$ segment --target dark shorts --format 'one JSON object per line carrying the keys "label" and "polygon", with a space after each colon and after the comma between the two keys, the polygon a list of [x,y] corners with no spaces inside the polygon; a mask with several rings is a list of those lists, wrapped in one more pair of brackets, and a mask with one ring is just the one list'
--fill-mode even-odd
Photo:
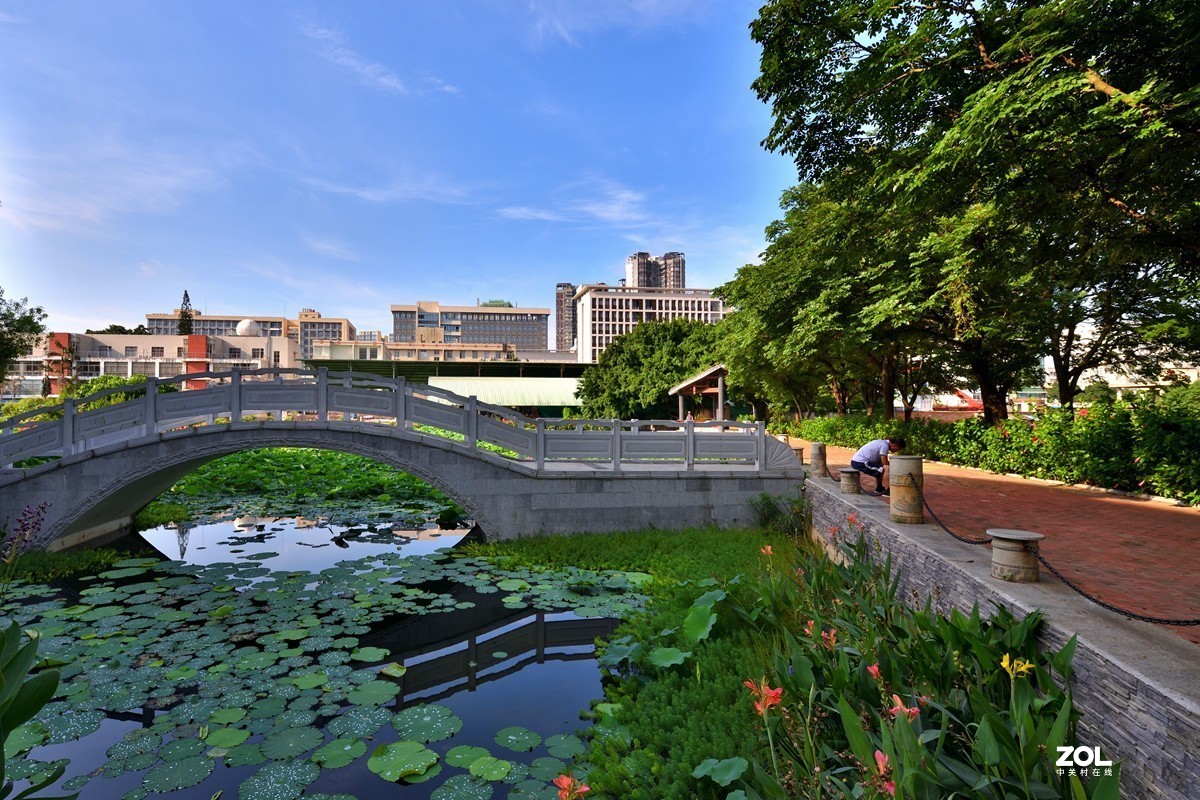
{"label": "dark shorts", "polygon": [[878,479],[882,478],[884,470],[882,466],[874,466],[862,461],[852,460],[849,465],[854,469]]}

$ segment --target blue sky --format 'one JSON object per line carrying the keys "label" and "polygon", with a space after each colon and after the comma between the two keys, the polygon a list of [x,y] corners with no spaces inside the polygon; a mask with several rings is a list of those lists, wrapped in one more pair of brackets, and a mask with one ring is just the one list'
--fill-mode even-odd
{"label": "blue sky", "polygon": [[747,33],[758,4],[719,0],[367,0],[353,2],[90,0],[0,2],[0,99],[0,283],[8,299],[25,296],[48,311],[50,330],[72,330],[143,322],[146,313],[172,311],[186,288],[197,311],[294,316],[302,306],[351,320],[361,329],[390,328],[389,305],[427,299],[455,305],[502,297],[523,306],[552,307],[555,282],[616,282],[630,252],[686,252],[689,285],[708,288],[727,280],[763,249],[763,228],[778,215],[779,194],[796,179],[790,160],[761,150],[770,115],[748,86],[757,74],[758,51]]}

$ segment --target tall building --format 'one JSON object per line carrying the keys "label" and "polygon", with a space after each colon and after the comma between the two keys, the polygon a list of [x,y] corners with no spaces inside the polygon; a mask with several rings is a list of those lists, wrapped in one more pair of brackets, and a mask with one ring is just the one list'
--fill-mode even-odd
{"label": "tall building", "polygon": [[626,287],[651,288],[657,287],[677,289],[685,288],[685,258],[683,252],[669,252],[660,257],[651,256],[648,252],[637,252],[627,257],[625,283]]}
{"label": "tall building", "polygon": [[576,309],[574,298],[577,288],[573,283],[561,282],[556,285],[555,307],[556,323],[556,351],[561,352],[569,351],[574,347],[576,331]]}
{"label": "tall building", "polygon": [[[356,336],[355,326],[346,318],[325,318],[317,311],[305,307],[294,321],[283,317],[266,317],[247,315],[212,315],[193,310],[192,334],[220,337],[236,335],[239,324],[244,320],[249,319],[254,321],[262,335],[279,339],[286,338],[298,342],[300,346],[300,358],[305,359],[312,357],[312,343],[317,340],[353,340]],[[146,328],[151,335],[174,335],[178,334],[179,308],[170,314],[156,313],[146,314]]]}
{"label": "tall building", "polygon": [[716,323],[725,316],[723,300],[714,296],[710,290],[657,287],[616,286],[602,284],[588,284],[579,287],[573,299],[577,317],[577,361],[593,364],[614,338],[632,330],[635,325],[645,321],[662,321],[679,318],[693,319],[707,323]]}

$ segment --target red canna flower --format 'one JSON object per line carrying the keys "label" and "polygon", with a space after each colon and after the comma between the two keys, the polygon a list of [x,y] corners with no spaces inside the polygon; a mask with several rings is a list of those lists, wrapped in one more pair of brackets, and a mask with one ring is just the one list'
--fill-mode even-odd
{"label": "red canna flower", "polygon": [[768,556],[768,557],[773,556],[773,550],[772,546],[768,544],[761,548],[760,551],[762,554]]}
{"label": "red canna flower", "polygon": [[882,775],[886,775],[888,770],[888,764],[889,760],[888,755],[877,749],[874,754],[874,756],[878,772]]}
{"label": "red canna flower", "polygon": [[906,716],[909,720],[915,719],[920,713],[917,707],[910,708],[905,706],[899,695],[893,693],[893,705],[889,710],[889,715],[893,718],[897,718],[902,714]]}
{"label": "red canna flower", "polygon": [[590,787],[573,777],[573,775],[567,774],[560,774],[552,783],[558,787],[558,796],[559,800],[577,800],[582,797],[585,793],[590,791]]}
{"label": "red canna flower", "polygon": [[883,784],[883,788],[889,795],[894,797],[895,793],[895,785],[894,781],[888,781]]}
{"label": "red canna flower", "polygon": [[866,668],[868,672],[874,680],[881,680],[881,671],[878,663],[873,663]]}
{"label": "red canna flower", "polygon": [[814,621],[809,619],[804,626],[804,634],[811,637],[813,635],[813,631]]}
{"label": "red canna flower", "polygon": [[781,703],[782,687],[771,689],[764,676],[757,683],[749,680],[744,681],[744,685],[750,689],[755,698],[754,707],[759,714],[763,714],[770,708]]}
{"label": "red canna flower", "polygon": [[827,649],[831,650],[835,649],[837,641],[837,633],[836,629],[832,629],[828,632],[822,631],[821,636],[824,645]]}

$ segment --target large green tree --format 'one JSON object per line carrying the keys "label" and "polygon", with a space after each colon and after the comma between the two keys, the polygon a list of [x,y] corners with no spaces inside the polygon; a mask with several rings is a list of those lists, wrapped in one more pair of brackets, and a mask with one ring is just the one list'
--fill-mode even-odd
{"label": "large green tree", "polygon": [[179,313],[177,335],[190,335],[193,331],[193,310],[188,292],[184,290]]}
{"label": "large green tree", "polygon": [[[861,0],[774,0],[763,7],[751,33],[763,47],[762,74],[754,86],[776,117],[765,146],[794,156],[801,178],[881,213],[906,244],[921,243],[890,263],[906,271],[902,281],[887,275],[893,291],[918,286],[927,299],[921,323],[953,344],[980,384],[989,418],[1004,416],[1003,393],[1026,379],[1040,355],[1051,355],[1064,392],[1071,392],[1085,369],[1137,359],[1149,365],[1166,356],[1172,336],[1161,336],[1165,314],[1196,314],[1200,156],[1197,105],[1200,64],[1195,57],[1200,5],[1189,0],[1091,2],[1087,0],[1045,2],[910,0],[882,4]],[[1173,287],[1193,287],[1181,296]]]}
{"label": "large green tree", "polygon": [[4,299],[4,290],[0,286],[0,384],[5,380],[12,363],[15,359],[25,354],[28,349],[35,346],[45,331],[44,322],[47,316],[41,307],[29,306],[27,298],[9,301]]}
{"label": "large green tree", "polygon": [[717,339],[717,326],[688,319],[674,319],[667,321],[641,322],[629,332],[616,338],[601,354],[596,364],[586,369],[580,379],[577,395],[583,402],[583,414],[588,417],[630,419],[673,419],[676,415],[675,403],[668,393],[670,388],[687,378],[713,365]]}

